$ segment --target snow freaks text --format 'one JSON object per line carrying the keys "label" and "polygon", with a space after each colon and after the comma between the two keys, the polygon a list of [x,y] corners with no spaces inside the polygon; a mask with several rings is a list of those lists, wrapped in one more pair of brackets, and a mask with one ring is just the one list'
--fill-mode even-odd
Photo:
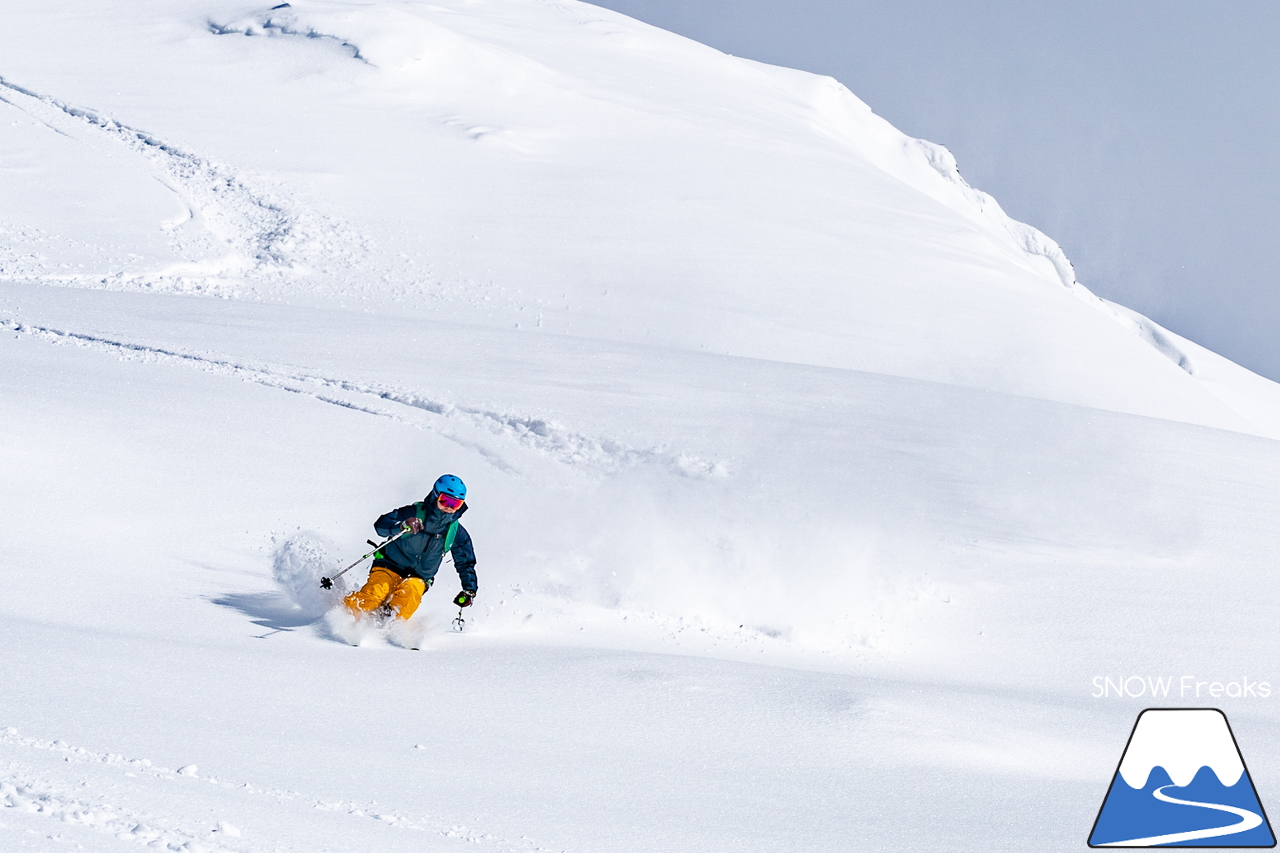
{"label": "snow freaks text", "polygon": [[1131,676],[1095,676],[1092,680],[1092,698],[1172,698],[1185,699],[1252,698],[1266,699],[1272,694],[1272,687],[1269,681],[1260,681],[1244,677],[1234,680],[1225,681],[1201,679],[1191,675],[1173,676]]}

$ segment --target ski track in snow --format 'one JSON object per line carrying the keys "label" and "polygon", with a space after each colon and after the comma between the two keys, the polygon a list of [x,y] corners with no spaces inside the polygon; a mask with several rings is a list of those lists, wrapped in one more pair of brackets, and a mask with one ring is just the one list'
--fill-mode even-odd
{"label": "ski track in snow", "polygon": [[[725,463],[662,448],[637,449],[611,439],[598,439],[576,433],[543,419],[462,406],[428,398],[407,390],[288,370],[265,364],[249,365],[220,358],[108,339],[103,337],[33,325],[0,318],[0,328],[55,344],[73,345],[125,359],[178,364],[218,375],[230,376],[272,388],[310,396],[320,402],[391,420],[437,434],[477,453],[502,471],[519,474],[518,469],[495,451],[465,437],[440,429],[434,418],[422,418],[423,414],[448,419],[458,419],[468,426],[509,439],[547,455],[568,466],[600,474],[610,473],[643,464],[656,464],[693,478],[726,477],[730,472]],[[381,407],[378,403],[395,403],[396,409]]]}
{"label": "ski track in snow", "polygon": [[[48,761],[48,753],[60,755],[67,772],[57,775],[39,771],[21,761],[8,760],[0,768],[0,816],[11,810],[48,817],[62,824],[76,824],[148,847],[191,853],[246,853],[300,849],[279,839],[264,838],[212,817],[205,791],[180,786],[212,785],[231,795],[232,801],[251,802],[260,812],[264,804],[273,811],[316,810],[344,814],[355,820],[374,821],[399,829],[427,833],[500,853],[553,853],[527,837],[514,841],[456,822],[426,815],[411,816],[375,804],[326,799],[302,793],[212,777],[200,777],[194,764],[175,770],[154,766],[150,760],[88,750],[59,740],[49,741],[20,735],[14,727],[0,731],[0,749],[12,756],[30,755],[35,760]],[[119,801],[144,797],[159,779],[165,803],[147,811],[127,807]],[[279,824],[294,825],[294,819]]]}
{"label": "ski track in snow", "polygon": [[47,268],[41,257],[0,257],[0,273],[13,280],[34,280],[106,289],[151,290],[221,296],[244,296],[245,279],[268,279],[305,274],[311,268],[339,267],[352,248],[367,249],[366,240],[344,225],[279,199],[236,170],[101,114],[16,85],[0,75],[0,100],[27,114],[61,136],[89,143],[113,141],[146,160],[155,178],[178,197],[187,209],[187,221],[164,225],[177,253],[189,261],[153,271],[128,273],[119,270],[94,273],[65,274]]}

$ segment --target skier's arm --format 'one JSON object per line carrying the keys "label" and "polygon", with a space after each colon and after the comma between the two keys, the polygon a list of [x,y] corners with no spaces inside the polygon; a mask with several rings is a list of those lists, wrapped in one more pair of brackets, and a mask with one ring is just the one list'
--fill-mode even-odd
{"label": "skier's arm", "polygon": [[474,595],[478,588],[478,581],[474,568],[476,561],[471,538],[465,528],[459,524],[451,551],[454,566],[458,573],[463,590]]}
{"label": "skier's arm", "polygon": [[417,512],[416,505],[408,505],[382,515],[375,523],[375,530],[380,537],[387,538],[399,533],[404,522],[411,517],[416,517]]}

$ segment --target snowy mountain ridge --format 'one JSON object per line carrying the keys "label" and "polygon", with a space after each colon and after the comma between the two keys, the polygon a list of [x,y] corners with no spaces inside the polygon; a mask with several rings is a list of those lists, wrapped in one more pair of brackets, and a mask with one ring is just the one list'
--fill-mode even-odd
{"label": "snowy mountain ridge", "polygon": [[[767,78],[814,114],[814,128],[835,138],[890,175],[979,225],[1000,244],[1005,244],[1029,271],[1061,284],[1087,303],[1129,328],[1177,364],[1190,372],[1190,359],[1146,318],[1136,321],[1112,310],[1076,281],[1072,265],[1056,242],[1031,226],[1011,219],[991,196],[967,185],[952,154],[943,146],[902,134],[834,79],[731,57],[725,58]],[[552,70],[537,62],[519,61],[511,51],[500,52],[481,39],[448,28],[448,19],[430,20],[439,9],[398,9],[332,0],[283,5],[235,19],[208,21],[214,34],[319,39],[333,43],[407,87],[410,80],[425,80],[450,64],[491,69],[490,75],[510,87],[512,80],[539,79],[543,85],[567,85]],[[475,138],[510,142],[510,135],[499,128],[476,126],[466,131]],[[631,47],[643,37],[634,22],[613,21],[614,26],[631,28],[625,37]],[[622,34],[612,30],[611,37],[616,41]]]}
{"label": "snowy mountain ridge", "polygon": [[[1134,332],[1185,371],[1195,374],[1189,357],[1157,324],[1126,309],[1115,311],[1076,281],[1073,267],[1057,243],[1033,227],[1011,219],[991,196],[967,185],[952,154],[942,145],[906,136],[874,113],[845,87],[832,78],[726,57],[757,71],[816,113],[814,126],[836,138],[888,174],[975,222],[1000,243],[1009,244],[1028,270],[1068,288],[1080,299]],[[456,63],[480,67],[495,66],[494,76],[509,80],[534,76],[553,81],[556,75],[541,63],[517,62],[510,52],[496,53],[483,41],[462,34],[412,11],[332,1],[279,6],[229,21],[209,20],[210,30],[219,35],[294,37],[328,40],[351,52],[353,57],[401,80],[431,76],[423,57],[432,57],[439,71],[445,55]],[[477,125],[466,131],[476,138],[502,140],[505,132]]]}
{"label": "snowy mountain ridge", "polygon": [[978,224],[994,237],[1028,256],[1028,269],[1068,288],[1077,285],[1073,267],[1057,243],[1033,227],[1011,219],[991,196],[969,186],[960,173],[954,156],[942,145],[907,136],[871,111],[867,105],[836,80],[791,69],[758,64],[759,68],[792,92],[818,114],[817,127],[838,139],[894,177]]}
{"label": "snowy mountain ridge", "polygon": [[[129,122],[14,83],[9,90],[43,121],[112,159],[111,139],[133,146],[170,195],[164,201],[142,184],[120,199],[121,207],[150,206],[169,247],[158,255],[151,236],[105,267],[75,248],[53,269],[46,251],[20,253],[3,262],[7,275],[106,287],[340,303],[356,294],[371,305],[435,304],[457,319],[509,327],[532,320],[534,328],[687,347],[901,375],[1182,420],[1271,436],[1280,434],[1280,392],[1238,368],[1231,382],[1267,399],[1244,416],[1211,385],[1181,383],[1152,364],[1142,377],[1084,367],[1068,350],[1102,345],[1113,354],[1097,362],[1137,364],[1122,341],[1046,303],[1023,315],[975,291],[962,262],[950,287],[920,289],[921,275],[882,255],[914,221],[938,217],[893,185],[941,204],[979,230],[970,234],[948,221],[935,251],[997,257],[1038,281],[1055,283],[1184,370],[1195,371],[1187,350],[1148,320],[1110,308],[1074,281],[1068,261],[1051,239],[1007,217],[992,198],[967,186],[944,148],[900,134],[833,80],[737,59],[602,10],[569,4],[509,3],[452,8],[418,3],[361,5],[320,1],[249,13],[205,13],[204,37],[259,62],[273,57],[325,68],[314,81],[338,87],[323,109],[357,111],[346,120],[376,127],[405,109],[414,120],[379,130],[386,163],[397,163],[399,184],[424,189],[429,205],[398,199],[396,220],[380,225],[351,194],[316,205],[301,199],[296,181],[264,180],[251,152],[234,168],[149,121]],[[783,216],[806,230],[752,267],[726,253],[739,238],[763,247],[778,240],[749,214],[710,209],[745,191],[764,194],[779,211],[795,207],[796,189],[820,175],[845,195]],[[589,145],[631,159],[646,151],[694,194],[686,199],[656,195],[582,148]],[[635,203],[590,222],[580,220],[596,201],[593,186],[613,183]],[[731,188],[702,159],[726,139],[732,152],[755,133],[760,140],[717,168],[726,175],[751,175]],[[866,179],[893,214],[866,219],[857,202]],[[521,216],[495,218],[484,209],[490,191]],[[1028,351],[993,374],[987,362],[1009,347]],[[127,186],[116,181],[103,198],[82,200],[83,189],[67,189],[89,211]],[[664,257],[658,278],[634,275],[656,251]],[[390,252],[378,244],[388,226],[410,251]],[[816,131],[836,144],[811,168]],[[452,235],[463,222],[482,222],[491,234]],[[348,152],[364,187],[382,182]],[[430,258],[435,245],[461,255],[442,266]],[[662,324],[628,320],[661,305]],[[68,178],[85,168],[83,153],[69,153]],[[559,283],[555,270],[577,265],[582,275]],[[541,294],[533,318],[522,282]],[[627,137],[594,139],[612,123]],[[310,192],[330,193],[337,184],[327,177]],[[457,176],[457,192],[440,196],[450,174]],[[726,312],[723,306],[744,298],[749,310]],[[536,20],[542,40],[520,39]],[[30,236],[33,248],[65,238]],[[1057,302],[1051,295],[1028,293],[1032,303]],[[788,296],[781,304],[771,295],[784,281]],[[558,180],[576,162],[580,179]]]}
{"label": "snowy mountain ridge", "polygon": [[[236,19],[209,21],[210,30],[218,35],[289,37],[328,40],[348,51],[357,59],[400,81],[428,79],[449,65],[485,68],[510,87],[512,81],[536,76],[543,85],[565,85],[550,68],[507,52],[495,51],[490,43],[449,28],[449,17],[438,18],[439,8],[394,8],[333,0],[312,0],[303,4],[284,4]],[[835,79],[731,57],[723,57],[769,79],[815,113],[814,126],[841,141],[887,173],[981,225],[1034,259],[1031,269],[1044,272],[1035,262],[1049,261],[1054,278],[1067,287],[1077,284],[1071,264],[1056,243],[1033,227],[1010,219],[991,196],[971,188],[960,175],[955,159],[944,146],[906,136],[874,113]],[[631,48],[647,35],[636,22],[613,20],[611,25],[630,32],[610,31],[613,41],[623,38]],[[469,129],[478,138],[492,138],[493,130]],[[568,5],[559,6],[571,16]],[[583,22],[579,12],[574,23]]]}

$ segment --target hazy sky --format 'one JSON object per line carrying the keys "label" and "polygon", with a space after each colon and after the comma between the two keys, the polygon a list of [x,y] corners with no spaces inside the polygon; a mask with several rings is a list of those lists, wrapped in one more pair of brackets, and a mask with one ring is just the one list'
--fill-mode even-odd
{"label": "hazy sky", "polygon": [[1280,273],[1275,256],[1280,248],[1280,1],[1236,0],[1224,3],[1152,2],[944,2],[940,0],[597,0],[600,4],[739,56],[831,75],[906,133],[944,144],[956,155],[967,182],[994,195],[1010,215],[1038,227],[1060,243],[1075,265],[1078,279],[1100,295],[1120,302],[1264,375],[1280,381]]}

